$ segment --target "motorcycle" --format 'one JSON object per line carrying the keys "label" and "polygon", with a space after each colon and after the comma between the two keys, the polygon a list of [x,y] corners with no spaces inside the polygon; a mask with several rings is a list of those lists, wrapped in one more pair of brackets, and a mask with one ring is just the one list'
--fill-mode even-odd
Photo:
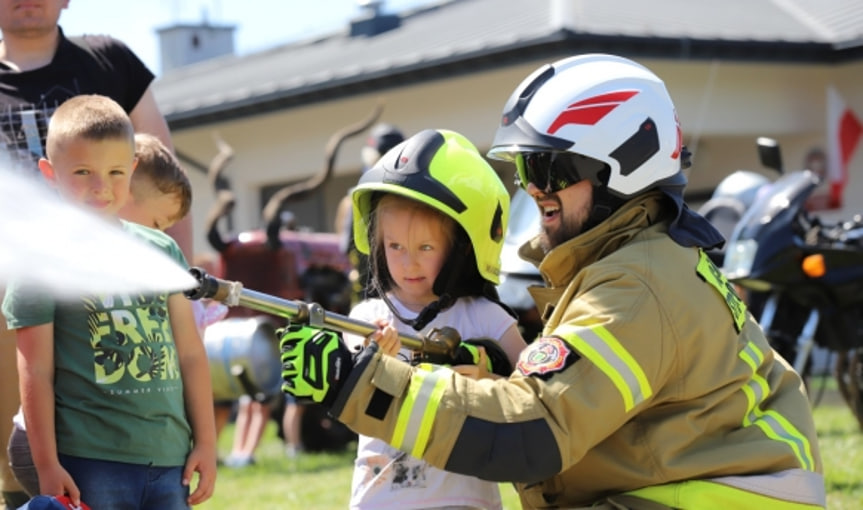
{"label": "motorcycle", "polygon": [[[840,393],[863,429],[863,218],[858,215],[847,221],[829,223],[810,213],[806,207],[807,201],[820,182],[820,177],[808,170],[798,170],[783,175],[770,185],[763,194],[745,213],[728,240],[722,269],[730,281],[748,292],[750,309],[757,318],[773,347],[808,382],[814,374],[812,354],[816,345],[826,349],[836,361],[833,370]],[[759,146],[764,165],[781,172],[780,148],[774,143],[770,146]]]}
{"label": "motorcycle", "polygon": [[[725,239],[729,239],[734,229],[746,212],[764,192],[772,181],[767,176],[748,170],[737,170],[724,178],[716,187],[709,200],[698,209],[698,213],[704,217],[722,234]],[[723,263],[725,252],[724,248],[715,248],[707,251],[708,255],[717,266],[721,267]],[[759,148],[770,143],[769,139],[761,138],[757,141]],[[781,172],[781,162],[776,161],[771,165],[780,167]]]}

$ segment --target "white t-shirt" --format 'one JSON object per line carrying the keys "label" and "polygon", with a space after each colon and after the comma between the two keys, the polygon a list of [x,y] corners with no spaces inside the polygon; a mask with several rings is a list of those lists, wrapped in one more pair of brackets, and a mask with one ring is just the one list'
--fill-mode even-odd
{"label": "white t-shirt", "polygon": [[25,422],[24,420],[23,409],[19,406],[17,413],[13,417],[13,423],[15,427],[21,430],[26,430]]}
{"label": "white t-shirt", "polygon": [[[449,507],[464,507],[488,509],[501,509],[502,505],[497,483],[459,474],[445,472],[394,448],[381,440],[359,435],[358,450],[353,476],[350,508],[359,510],[370,509],[409,509]],[[427,334],[433,327],[454,327],[463,339],[483,337],[498,340],[516,321],[501,306],[485,298],[462,297],[451,307],[441,312],[422,332]],[[370,299],[357,304],[350,313],[351,317],[366,321],[387,318],[400,332],[416,334],[415,330],[396,319],[382,299]],[[393,296],[388,295],[400,315],[411,320],[418,314],[407,309]],[[364,338],[355,335],[344,334],[345,342],[352,348],[362,347]],[[403,348],[400,354],[409,359],[410,351]]]}

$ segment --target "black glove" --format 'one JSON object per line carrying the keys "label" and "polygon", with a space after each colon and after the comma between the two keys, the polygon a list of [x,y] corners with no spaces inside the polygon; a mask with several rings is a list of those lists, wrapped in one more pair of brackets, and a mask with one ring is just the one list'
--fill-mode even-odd
{"label": "black glove", "polygon": [[353,363],[350,352],[338,333],[297,324],[293,324],[279,331],[283,382],[282,391],[292,395],[301,401],[320,403],[327,405],[331,404],[349,373]]}
{"label": "black glove", "polygon": [[487,338],[479,338],[462,341],[457,348],[455,353],[453,365],[466,364],[478,365],[480,359],[478,347],[483,347],[486,352],[488,364],[486,368],[488,372],[507,377],[512,374],[513,368],[506,354],[500,346],[498,342]]}

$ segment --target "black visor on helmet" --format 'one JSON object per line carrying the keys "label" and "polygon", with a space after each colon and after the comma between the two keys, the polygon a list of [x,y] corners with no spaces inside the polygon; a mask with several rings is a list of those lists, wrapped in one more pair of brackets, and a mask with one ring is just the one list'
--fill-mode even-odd
{"label": "black visor on helmet", "polygon": [[598,176],[608,166],[601,161],[571,152],[548,151],[550,152],[519,152],[515,154],[514,161],[516,168],[516,184],[526,189],[528,184],[532,183],[546,193],[555,193],[585,179],[590,180],[594,185],[605,184],[600,182]]}

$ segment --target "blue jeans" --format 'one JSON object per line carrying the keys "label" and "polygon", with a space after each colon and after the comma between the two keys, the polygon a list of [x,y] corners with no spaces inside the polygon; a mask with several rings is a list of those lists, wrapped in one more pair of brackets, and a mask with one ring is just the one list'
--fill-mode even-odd
{"label": "blue jeans", "polygon": [[60,454],[59,459],[61,464],[70,474],[81,492],[81,500],[94,510],[187,510],[191,508],[188,504],[189,488],[182,485],[183,466],[167,467],[158,467],[82,458]]}

